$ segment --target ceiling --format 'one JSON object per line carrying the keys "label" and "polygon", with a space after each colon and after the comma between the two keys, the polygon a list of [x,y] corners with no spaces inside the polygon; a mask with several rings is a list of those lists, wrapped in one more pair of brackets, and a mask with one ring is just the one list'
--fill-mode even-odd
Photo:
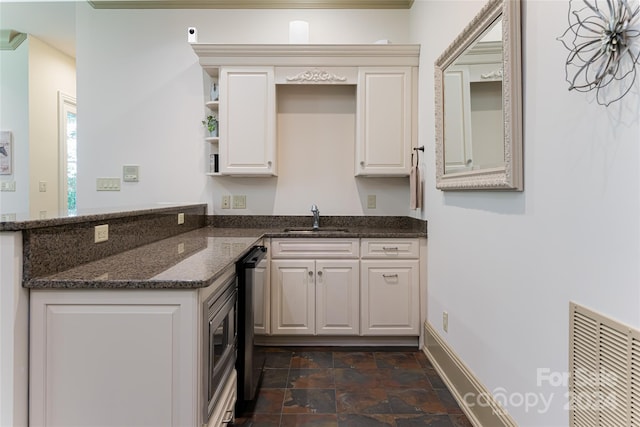
{"label": "ceiling", "polygon": [[30,34],[70,56],[75,57],[75,1],[46,1],[42,2],[20,1],[15,2],[0,0],[0,30],[13,30],[23,33]]}
{"label": "ceiling", "polygon": [[112,8],[135,9],[153,8],[168,9],[172,8],[185,9],[197,8],[224,9],[406,9],[410,8],[414,0],[88,0],[96,8]]}
{"label": "ceiling", "polygon": [[[75,58],[75,1],[10,1],[0,0],[0,30],[13,30],[23,33],[30,34],[69,55]],[[415,0],[87,0],[94,8],[103,9],[190,9],[194,8],[205,9],[409,9]]]}

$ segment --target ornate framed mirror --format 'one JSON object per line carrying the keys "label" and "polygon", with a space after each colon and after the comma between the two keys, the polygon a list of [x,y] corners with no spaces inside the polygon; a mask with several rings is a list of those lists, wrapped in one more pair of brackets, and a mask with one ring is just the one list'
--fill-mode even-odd
{"label": "ornate framed mirror", "polygon": [[523,190],[522,151],[522,100],[520,0],[490,0],[478,14],[435,62],[436,187],[442,190]]}

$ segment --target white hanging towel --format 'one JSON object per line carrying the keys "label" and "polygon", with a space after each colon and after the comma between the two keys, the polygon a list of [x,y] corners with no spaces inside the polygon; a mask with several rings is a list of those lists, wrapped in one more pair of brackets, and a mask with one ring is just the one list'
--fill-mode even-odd
{"label": "white hanging towel", "polygon": [[422,182],[421,171],[416,163],[416,165],[412,167],[410,173],[410,209],[421,209],[423,200]]}

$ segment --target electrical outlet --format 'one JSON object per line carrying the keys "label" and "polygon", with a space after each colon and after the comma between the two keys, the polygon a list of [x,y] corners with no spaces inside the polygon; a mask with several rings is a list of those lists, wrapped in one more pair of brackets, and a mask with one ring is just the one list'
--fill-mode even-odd
{"label": "electrical outlet", "polygon": [[229,195],[226,195],[222,196],[221,208],[224,209],[230,209],[231,205],[231,196]]}
{"label": "electrical outlet", "polygon": [[177,219],[178,223],[178,225],[184,224],[185,219],[184,214],[185,213],[178,213]]}
{"label": "electrical outlet", "polygon": [[180,254],[184,253],[185,248],[184,243],[182,243],[182,242],[178,244],[177,249],[177,253]]}
{"label": "electrical outlet", "polygon": [[246,196],[244,195],[234,195],[233,198],[233,209],[246,209]]}
{"label": "electrical outlet", "polygon": [[367,198],[367,208],[370,209],[376,209],[376,195],[368,195]]}
{"label": "electrical outlet", "polygon": [[105,224],[101,225],[95,226],[95,235],[94,242],[96,243],[103,242],[108,240],[108,224]]}
{"label": "electrical outlet", "polygon": [[442,319],[444,333],[445,332],[449,333],[448,332],[448,312],[444,311],[443,310]]}
{"label": "electrical outlet", "polygon": [[39,181],[39,192],[47,192],[47,182],[45,181]]}

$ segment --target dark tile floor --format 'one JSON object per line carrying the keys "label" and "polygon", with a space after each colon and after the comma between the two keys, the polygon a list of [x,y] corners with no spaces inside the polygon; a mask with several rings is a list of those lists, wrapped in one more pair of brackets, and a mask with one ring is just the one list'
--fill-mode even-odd
{"label": "dark tile floor", "polygon": [[267,351],[265,374],[254,407],[241,414],[237,414],[234,426],[253,427],[331,427],[374,427],[378,426],[401,427],[423,426],[444,427],[468,427],[472,426],[430,363],[422,352],[414,349],[347,348],[269,347]]}

